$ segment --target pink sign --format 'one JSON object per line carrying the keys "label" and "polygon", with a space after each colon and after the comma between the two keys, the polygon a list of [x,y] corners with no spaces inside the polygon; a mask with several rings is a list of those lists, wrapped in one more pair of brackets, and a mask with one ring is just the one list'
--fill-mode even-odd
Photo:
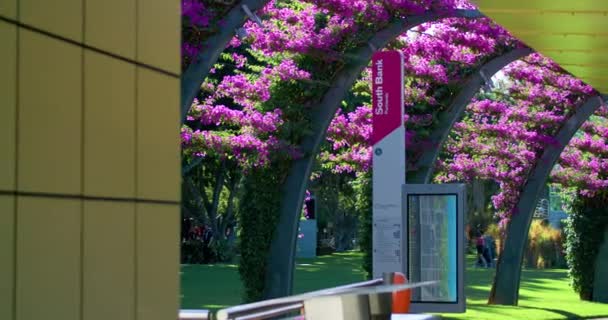
{"label": "pink sign", "polygon": [[375,145],[393,131],[402,125],[403,111],[403,54],[399,51],[381,51],[374,54],[372,58],[372,83],[373,121],[372,144]]}
{"label": "pink sign", "polygon": [[372,61],[373,130],[372,134],[373,152],[373,225],[372,229],[373,243],[373,272],[375,278],[381,277],[384,272],[406,272],[406,264],[407,250],[406,239],[403,235],[403,230],[407,230],[403,224],[403,214],[402,187],[405,182],[405,129],[403,123],[404,103],[403,94],[404,90],[403,77],[403,58],[401,52],[395,51],[382,51],[374,54]]}

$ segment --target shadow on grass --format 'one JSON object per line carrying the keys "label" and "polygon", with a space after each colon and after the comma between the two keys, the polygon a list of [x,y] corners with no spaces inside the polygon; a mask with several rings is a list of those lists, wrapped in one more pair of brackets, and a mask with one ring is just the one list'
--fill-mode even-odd
{"label": "shadow on grass", "polygon": [[[608,316],[608,307],[592,304],[580,305],[577,297],[566,284],[567,275],[565,270],[523,270],[522,277],[520,299],[525,305],[517,307],[486,305],[494,275],[496,269],[473,268],[474,257],[467,257],[466,284],[467,308],[470,312],[458,315],[445,314],[444,319],[491,319],[495,320],[514,319],[590,319]],[[228,265],[181,265],[182,297],[181,302],[182,308],[206,308],[215,310],[227,306],[242,303],[242,287],[236,264]],[[318,257],[314,259],[297,259],[294,280],[294,293],[306,292],[365,280],[361,264],[362,254],[353,252],[347,252]]]}
{"label": "shadow on grass", "polygon": [[[494,319],[533,319],[541,314],[532,312],[535,311],[545,312],[554,314],[554,316],[548,315],[542,315],[542,318],[547,320],[552,319],[558,320],[569,319],[598,319],[608,317],[608,313],[599,312],[596,314],[579,314],[575,312],[552,308],[545,307],[519,306],[490,305],[483,303],[467,303],[467,316],[463,318],[463,314],[458,314],[450,315],[442,314],[441,319]],[[470,311],[472,314],[468,315]]]}
{"label": "shadow on grass", "polygon": [[314,259],[298,259],[296,263],[296,268],[294,276],[294,293],[300,293],[333,287],[346,284],[363,281],[365,280],[365,274],[361,266],[361,261],[362,255],[359,253],[347,252],[324,256],[320,256]]}
{"label": "shadow on grass", "polygon": [[604,315],[599,315],[585,316],[579,315],[575,313],[563,310],[554,309],[550,308],[545,308],[526,306],[519,306],[519,308],[527,309],[536,310],[546,311],[558,314],[563,317],[555,318],[558,319],[597,319],[601,318],[608,317],[608,314]]}

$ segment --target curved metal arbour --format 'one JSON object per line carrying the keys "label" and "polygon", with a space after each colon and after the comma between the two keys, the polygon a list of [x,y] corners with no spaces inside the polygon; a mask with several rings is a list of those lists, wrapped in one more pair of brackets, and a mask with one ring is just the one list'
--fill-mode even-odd
{"label": "curved metal arbour", "polygon": [[584,122],[588,120],[598,108],[602,106],[604,102],[602,96],[596,95],[591,97],[569,117],[556,134],[555,138],[558,143],[553,145],[547,145],[528,177],[515,208],[515,212],[508,225],[503,249],[496,270],[496,276],[489,302],[496,304],[517,305],[524,249],[527,242],[529,230],[536,205],[548,180],[552,170],[564,149]]}
{"label": "curved metal arbour", "polygon": [[273,298],[287,295],[291,293],[293,283],[293,271],[295,260],[295,250],[299,217],[307,184],[310,178],[311,171],[314,160],[328,128],[341,102],[360,74],[370,61],[375,48],[383,48],[391,41],[408,30],[421,24],[451,17],[476,18],[484,17],[477,10],[457,10],[447,15],[431,12],[394,21],[385,28],[379,31],[364,45],[357,49],[352,56],[357,57],[349,62],[335,78],[331,87],[325,94],[320,104],[313,109],[311,116],[312,122],[311,135],[307,136],[300,146],[305,156],[293,162],[286,180],[282,186],[282,195],[279,222],[276,229],[270,250],[266,279],[266,298]]}
{"label": "curved metal arbour", "polygon": [[[608,61],[606,53],[608,49],[608,35],[605,30],[608,26],[608,2],[591,0],[564,1],[546,0],[473,0],[483,13],[510,31],[513,35],[544,55],[552,59],[569,72],[592,86],[600,92],[606,92],[608,88]],[[567,139],[561,141],[563,145],[559,150],[549,147],[545,152],[529,177],[516,208],[518,213],[513,217],[508,229],[504,253],[490,298],[490,303],[517,305],[520,272],[522,245],[527,238],[531,215],[538,196],[538,187],[546,183],[550,171],[562,150],[570,139],[571,129],[567,127],[568,123],[576,123],[576,129],[591,115],[586,112],[597,107],[601,97],[592,97],[566,124],[558,134],[570,135]]]}

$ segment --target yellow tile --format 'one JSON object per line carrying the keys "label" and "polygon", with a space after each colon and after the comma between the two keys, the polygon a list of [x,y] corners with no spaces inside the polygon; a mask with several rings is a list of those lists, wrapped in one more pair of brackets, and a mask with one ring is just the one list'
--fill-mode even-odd
{"label": "yellow tile", "polygon": [[137,60],[146,64],[152,65],[170,72],[180,73],[180,44],[181,38],[180,33],[181,27],[180,4],[180,0],[168,0],[164,1],[150,0],[138,0],[138,9]]}
{"label": "yellow tile", "polygon": [[136,32],[136,0],[85,0],[85,42],[89,45],[135,60]]}
{"label": "yellow tile", "polygon": [[143,204],[136,205],[137,224],[137,319],[160,320],[173,319],[177,317],[179,291],[178,279],[179,267],[179,205]]}
{"label": "yellow tile", "polygon": [[135,203],[101,201],[87,201],[84,206],[83,253],[83,320],[128,320],[134,318],[135,304],[135,218]]}
{"label": "yellow tile", "polygon": [[17,19],[17,0],[0,0],[0,15],[13,19]]}
{"label": "yellow tile", "polygon": [[511,0],[507,1],[485,0],[473,0],[472,3],[478,5],[482,11],[488,10],[492,11],[517,10],[521,10],[524,12],[535,12],[532,10],[541,10],[550,11],[554,10],[561,11],[591,11],[602,12],[608,10],[608,3],[603,1],[591,0],[579,0],[575,1],[567,0],[536,0],[532,1],[528,0]]}
{"label": "yellow tile", "polygon": [[15,190],[15,168],[16,134],[16,76],[17,28],[13,25],[0,20],[0,39],[2,39],[2,44],[0,47],[0,190]]}
{"label": "yellow tile", "polygon": [[14,227],[14,196],[8,196],[0,195],[0,306],[0,319],[13,319],[14,287]]}
{"label": "yellow tile", "polygon": [[140,198],[178,201],[180,197],[180,159],[179,126],[179,80],[144,68],[138,68],[138,88],[137,97],[138,101],[137,120],[137,194]]}
{"label": "yellow tile", "polygon": [[84,149],[84,191],[85,195],[102,196],[125,197],[133,198],[135,194],[135,67],[131,64],[90,51],[85,51],[85,74]]}
{"label": "yellow tile", "polygon": [[81,128],[82,100],[81,69],[82,49],[70,44],[24,30],[20,34],[19,102],[18,141],[18,189],[26,191],[77,194],[81,193]]}
{"label": "yellow tile", "polygon": [[77,41],[82,42],[83,14],[83,0],[20,0],[19,13],[19,17],[21,22],[64,37]]}
{"label": "yellow tile", "polygon": [[80,300],[81,276],[81,229],[81,202],[77,200],[25,197],[19,197],[17,205],[18,210],[17,241],[17,320],[44,319],[79,320],[81,299]]}

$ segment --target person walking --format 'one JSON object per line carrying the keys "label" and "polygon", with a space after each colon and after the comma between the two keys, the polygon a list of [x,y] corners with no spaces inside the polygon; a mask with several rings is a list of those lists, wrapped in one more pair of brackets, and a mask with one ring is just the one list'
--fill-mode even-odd
{"label": "person walking", "polygon": [[484,237],[484,254],[483,254],[485,259],[488,264],[487,266],[488,268],[496,266],[494,264],[494,258],[496,257],[495,250],[495,242],[492,236],[488,234],[487,233]]}
{"label": "person walking", "polygon": [[485,240],[481,232],[477,230],[476,239],[477,259],[477,261],[476,266],[481,267],[487,267],[487,263],[485,258],[484,255],[485,244]]}

